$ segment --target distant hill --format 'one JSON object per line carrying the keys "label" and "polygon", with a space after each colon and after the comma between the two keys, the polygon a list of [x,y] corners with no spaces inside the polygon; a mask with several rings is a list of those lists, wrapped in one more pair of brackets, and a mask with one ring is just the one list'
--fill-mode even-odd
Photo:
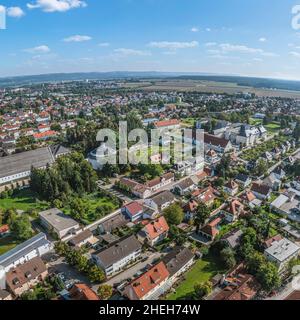
{"label": "distant hill", "polygon": [[200,80],[205,81],[228,82],[235,83],[241,86],[247,86],[255,88],[260,88],[284,90],[300,91],[300,81],[283,80],[263,78],[222,75],[194,73],[159,72],[102,72],[80,73],[65,73],[47,74],[11,77],[0,78],[0,87],[25,85],[39,83],[54,82],[69,81],[92,80],[134,79],[159,78],[183,80]]}

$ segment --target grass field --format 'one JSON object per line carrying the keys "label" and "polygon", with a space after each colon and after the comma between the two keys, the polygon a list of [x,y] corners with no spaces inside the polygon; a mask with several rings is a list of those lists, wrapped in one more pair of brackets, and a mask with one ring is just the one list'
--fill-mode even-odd
{"label": "grass field", "polygon": [[12,196],[2,199],[0,199],[0,209],[4,210],[9,209],[14,209],[26,211],[33,210],[42,210],[48,207],[48,205],[46,202],[42,202],[37,199],[35,194],[29,189],[22,189],[24,190],[15,191],[15,192]]}
{"label": "grass field", "polygon": [[197,260],[193,267],[186,273],[185,278],[179,285],[176,289],[176,292],[170,294],[165,298],[168,300],[184,300],[189,299],[193,292],[195,284],[204,282],[211,279],[214,276],[219,273],[224,273],[224,270],[220,266],[218,260],[210,255],[209,255],[201,260]]}
{"label": "grass field", "polygon": [[18,243],[12,237],[8,236],[7,237],[1,238],[0,239],[0,255],[1,255],[10,250],[14,248]]}

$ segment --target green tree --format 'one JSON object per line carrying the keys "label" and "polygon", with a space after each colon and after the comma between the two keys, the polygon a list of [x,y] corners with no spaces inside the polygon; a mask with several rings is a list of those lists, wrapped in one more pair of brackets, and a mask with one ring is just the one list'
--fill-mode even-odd
{"label": "green tree", "polygon": [[104,281],[105,280],[105,276],[104,272],[100,268],[95,265],[94,265],[89,269],[88,274],[89,277],[92,282],[100,282],[100,283]]}
{"label": "green tree", "polygon": [[210,211],[208,207],[204,204],[200,202],[198,207],[197,208],[196,214],[194,219],[194,223],[196,227],[196,233],[198,233],[200,229],[209,217],[210,215]]}
{"label": "green tree", "polygon": [[164,216],[169,224],[172,225],[178,225],[183,221],[184,215],[183,211],[179,204],[175,203],[174,203],[164,210]]}
{"label": "green tree", "polygon": [[105,300],[109,299],[112,295],[113,294],[113,290],[112,286],[108,285],[103,285],[99,286],[99,287],[97,291],[98,294],[101,299],[101,300]]}
{"label": "green tree", "polygon": [[20,215],[22,216],[18,216],[11,221],[10,225],[10,229],[14,238],[24,241],[28,239],[32,236],[33,232],[32,233],[31,224],[28,215],[24,214]]}
{"label": "green tree", "polygon": [[233,250],[229,247],[225,247],[222,251],[221,249],[220,256],[222,261],[226,267],[226,268],[230,269],[234,267],[236,264],[235,254]]}
{"label": "green tree", "polygon": [[277,289],[280,287],[281,283],[281,279],[278,272],[278,268],[272,263],[270,262],[266,262],[260,266],[260,268],[257,274],[257,277],[262,286],[262,288],[268,292],[272,290]]}
{"label": "green tree", "polygon": [[206,296],[210,294],[212,291],[212,283],[209,281],[205,281],[207,282],[200,283],[195,285],[194,288],[194,294],[196,299],[201,299]]}

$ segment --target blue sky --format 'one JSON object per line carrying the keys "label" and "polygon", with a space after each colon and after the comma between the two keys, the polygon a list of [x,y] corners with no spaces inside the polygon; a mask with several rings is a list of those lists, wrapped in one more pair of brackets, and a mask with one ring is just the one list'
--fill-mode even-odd
{"label": "blue sky", "polygon": [[300,30],[294,30],[291,25],[293,6],[300,4],[300,0],[158,0],[0,0],[0,5],[6,7],[7,19],[7,30],[0,30],[0,76],[62,72],[119,71],[165,71],[198,72],[296,79],[300,79]]}

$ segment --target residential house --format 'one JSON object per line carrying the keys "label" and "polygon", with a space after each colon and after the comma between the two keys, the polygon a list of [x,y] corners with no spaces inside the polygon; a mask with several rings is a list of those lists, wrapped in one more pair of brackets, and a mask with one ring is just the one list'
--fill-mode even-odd
{"label": "residential house", "polygon": [[263,180],[263,184],[267,186],[272,189],[272,190],[277,191],[280,189],[281,185],[281,180],[277,178],[277,176],[272,172],[270,175]]}
{"label": "residential house", "polygon": [[253,183],[251,189],[251,191],[258,199],[263,200],[267,200],[270,198],[272,190],[270,187],[262,183]]}
{"label": "residential house", "polygon": [[248,175],[240,174],[238,174],[235,179],[236,182],[244,188],[248,187],[251,184],[252,180]]}
{"label": "residential house", "polygon": [[132,222],[134,222],[141,219],[143,216],[143,205],[136,201],[134,201],[124,206],[123,207],[121,210],[124,215]]}
{"label": "residential house", "polygon": [[56,208],[52,208],[41,212],[39,214],[40,222],[43,227],[45,227],[48,232],[51,233],[55,234],[59,239],[62,239],[66,237],[71,235],[75,235],[80,232],[80,226],[78,222],[73,219],[69,216],[63,213],[63,212]]}
{"label": "residential house", "polygon": [[185,214],[185,220],[187,221],[191,221],[189,220],[193,219],[195,213],[199,205],[197,201],[193,199],[191,199],[183,206],[183,210]]}
{"label": "residential house", "polygon": [[175,177],[174,173],[170,172],[164,174],[160,177],[158,177],[147,182],[146,182],[145,186],[151,190],[151,192],[155,192],[161,188],[174,182],[175,178]]}
{"label": "residential house", "polygon": [[165,256],[164,256],[162,260],[166,266],[169,273],[169,280],[172,284],[173,283],[193,265],[195,259],[195,255],[194,254],[189,248],[177,246],[178,247],[173,248],[173,250]]}
{"label": "residential house", "polygon": [[286,216],[290,218],[295,214],[296,214],[300,213],[300,205],[299,201],[295,198],[295,194],[291,192],[290,192],[286,194],[281,194],[270,204],[270,208],[278,214]]}
{"label": "residential house", "polygon": [[146,205],[152,208],[157,212],[161,212],[175,202],[175,198],[173,194],[169,191],[167,190],[159,193],[150,198],[145,199],[145,205]]}
{"label": "residential house", "polygon": [[157,219],[148,223],[142,230],[141,229],[137,235],[138,239],[144,244],[145,243],[149,244],[150,246],[154,246],[163,241],[168,236],[169,228],[168,224],[166,220],[163,216],[162,216]]}
{"label": "residential house", "polygon": [[209,241],[214,241],[215,237],[218,235],[219,231],[218,227],[222,221],[223,220],[219,217],[215,219],[207,224],[199,230],[199,234],[201,235]]}
{"label": "residential house", "polygon": [[256,198],[252,191],[245,191],[240,197],[241,200],[251,208],[253,209],[254,208],[261,205],[262,201]]}
{"label": "residential house", "polygon": [[224,236],[222,237],[221,241],[225,242],[231,249],[235,249],[239,246],[241,238],[243,234],[243,231],[239,229],[235,229],[233,230]]}
{"label": "residential house", "polygon": [[46,266],[40,257],[36,257],[28,261],[23,264],[17,266],[6,273],[6,281],[7,287],[15,296],[19,296],[26,291],[27,291],[37,284],[45,279],[48,274],[47,268]]}
{"label": "residential house", "polygon": [[88,229],[87,229],[82,232],[78,234],[74,237],[70,239],[68,243],[72,246],[77,247],[81,247],[88,244],[92,244],[94,237],[92,232]]}
{"label": "residential house", "polygon": [[192,191],[197,187],[194,183],[192,179],[190,178],[186,178],[178,183],[174,186],[173,191],[177,194],[181,195],[181,196],[189,194]]}
{"label": "residential house", "polygon": [[239,191],[239,187],[237,183],[233,180],[232,179],[226,183],[223,188],[223,191],[229,195],[231,196],[235,196],[238,192]]}
{"label": "residential house", "polygon": [[281,179],[285,178],[286,174],[284,170],[280,167],[277,167],[273,172],[273,173],[278,180],[283,180]]}
{"label": "residential house", "polygon": [[141,254],[141,250],[142,246],[140,242],[136,239],[134,235],[132,235],[108,247],[96,252],[91,255],[96,264],[104,270],[106,276],[110,276],[118,272],[119,272],[129,264],[137,260]]}
{"label": "residential house", "polygon": [[4,235],[8,235],[10,233],[10,229],[8,224],[6,224],[1,226],[0,227],[0,238],[6,236]]}
{"label": "residential house", "polygon": [[300,252],[300,247],[293,242],[285,238],[282,239],[277,241],[273,242],[271,246],[266,249],[265,248],[264,254],[266,258],[270,261],[275,263],[278,267],[279,268],[279,272],[284,272],[286,269],[290,260],[291,260],[298,257]]}
{"label": "residential house", "polygon": [[239,201],[236,199],[232,200],[231,200],[227,208],[225,210],[224,208],[225,217],[226,221],[230,223],[234,222],[234,221],[238,220],[239,216],[244,214],[245,213],[244,209],[244,205]]}
{"label": "residential house", "polygon": [[222,283],[226,287],[220,291],[215,291],[218,293],[212,297],[212,300],[219,300],[219,301],[223,300],[240,301],[253,300],[257,294],[261,287],[257,281],[252,275],[248,274],[244,265],[242,263],[238,266],[226,276]]}
{"label": "residential house", "polygon": [[208,188],[200,189],[198,189],[193,192],[192,193],[192,198],[203,203],[204,204],[209,207],[212,205],[213,205],[214,201],[216,198],[215,193],[216,195],[216,190],[210,186],[206,187]]}
{"label": "residential house", "polygon": [[4,254],[0,255],[0,266],[2,266],[6,272],[20,264],[24,263],[35,257],[40,257],[47,253],[53,249],[52,243],[48,241],[46,236],[44,233],[40,233],[26,241],[18,245]]}
{"label": "residential house", "polygon": [[268,161],[266,162],[271,162],[273,160],[273,156],[270,152],[266,151],[267,152],[264,152],[261,156],[262,159]]}
{"label": "residential house", "polygon": [[69,299],[72,300],[83,300],[96,301],[100,300],[100,299],[96,293],[89,287],[86,284],[82,283],[75,283],[69,291]]}
{"label": "residential house", "polygon": [[158,300],[159,296],[160,296],[169,289],[168,279],[170,274],[164,262],[160,262],[139,277],[135,279],[126,287],[124,291],[124,295],[130,300]]}
{"label": "residential house", "polygon": [[230,141],[223,138],[220,138],[216,136],[205,133],[204,136],[204,147],[206,151],[211,150],[213,150],[217,152],[218,153],[225,153],[230,151],[234,149],[233,148],[232,145]]}
{"label": "residential house", "polygon": [[135,181],[131,179],[124,177],[122,177],[119,182],[119,185],[121,189],[127,190],[137,197],[143,199],[147,198],[147,197],[151,196],[151,190],[142,184]]}
{"label": "residential house", "polygon": [[154,122],[154,127],[157,129],[169,129],[167,130],[179,129],[181,125],[181,122],[179,120],[175,119],[170,119],[172,120],[168,120],[158,121]]}
{"label": "residential house", "polygon": [[205,155],[205,158],[206,162],[213,164],[217,162],[219,159],[218,155],[217,154],[214,150],[211,149],[207,151]]}

